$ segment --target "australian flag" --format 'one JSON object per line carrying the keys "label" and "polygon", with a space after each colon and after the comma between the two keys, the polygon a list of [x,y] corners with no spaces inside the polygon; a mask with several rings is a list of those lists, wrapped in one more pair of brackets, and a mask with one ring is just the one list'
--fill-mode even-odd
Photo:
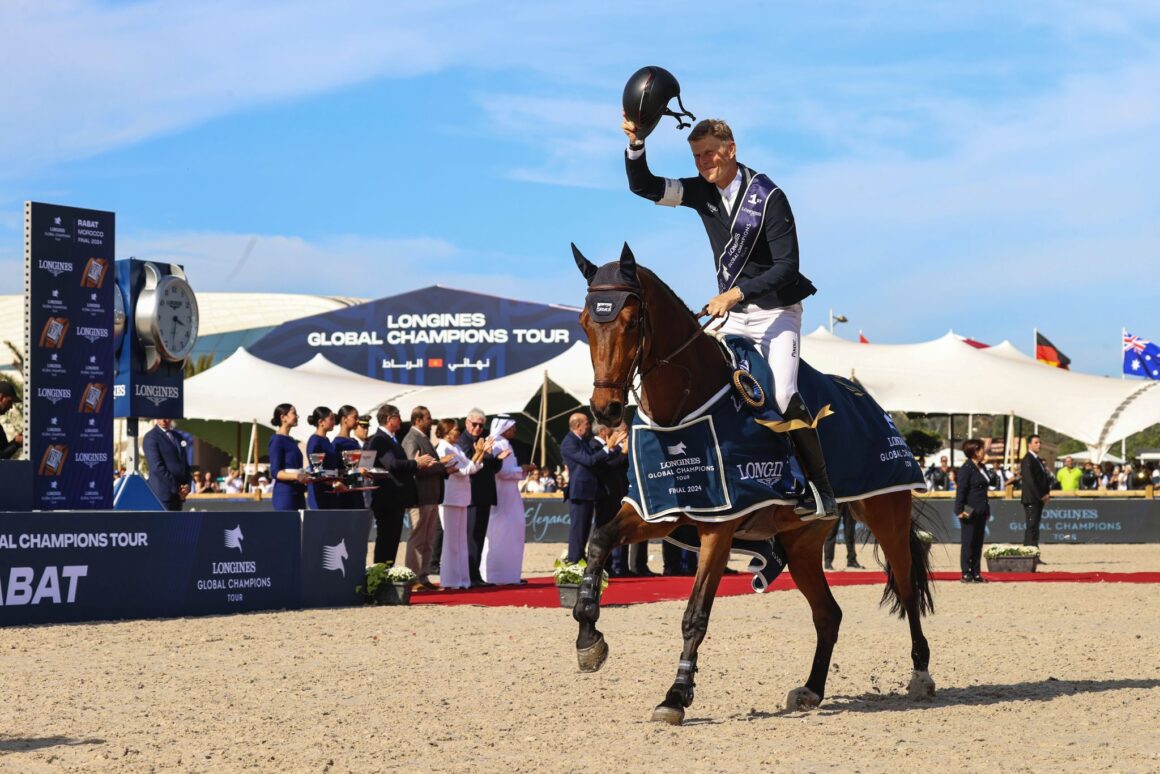
{"label": "australian flag", "polygon": [[1123,335],[1123,373],[1132,375],[1141,376],[1160,381],[1160,345],[1130,334],[1125,331]]}

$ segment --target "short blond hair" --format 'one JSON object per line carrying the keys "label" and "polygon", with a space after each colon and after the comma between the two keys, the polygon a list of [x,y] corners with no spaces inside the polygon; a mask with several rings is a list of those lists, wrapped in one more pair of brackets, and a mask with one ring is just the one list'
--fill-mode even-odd
{"label": "short blond hair", "polygon": [[706,119],[697,123],[692,130],[687,138],[690,143],[695,142],[707,136],[712,136],[724,142],[734,142],[734,137],[731,129],[725,121],[718,119]]}

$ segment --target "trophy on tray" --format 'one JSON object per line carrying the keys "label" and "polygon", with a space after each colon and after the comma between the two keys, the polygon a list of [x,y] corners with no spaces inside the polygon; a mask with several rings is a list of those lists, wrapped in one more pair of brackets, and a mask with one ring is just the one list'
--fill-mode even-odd
{"label": "trophy on tray", "polygon": [[344,469],[339,477],[339,482],[349,490],[354,491],[368,491],[378,488],[374,486],[364,485],[364,480],[358,469],[363,466],[363,456],[366,452],[357,449],[342,451],[341,457]]}

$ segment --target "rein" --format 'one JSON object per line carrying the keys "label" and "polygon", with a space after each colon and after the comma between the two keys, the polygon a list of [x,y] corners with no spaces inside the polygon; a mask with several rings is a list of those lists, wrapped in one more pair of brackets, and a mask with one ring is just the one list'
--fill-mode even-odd
{"label": "rein", "polygon": [[[625,284],[603,284],[589,286],[589,292],[623,292],[639,300],[641,309],[637,326],[639,333],[637,351],[622,381],[614,381],[603,379],[594,379],[593,387],[614,389],[624,392],[631,390],[639,406],[643,404],[634,377],[634,371],[642,386],[644,378],[661,366],[671,366],[683,370],[685,386],[675,414],[678,419],[681,415],[681,411],[691,392],[692,376],[688,368],[671,361],[699,338],[716,318],[710,317],[686,340],[672,352],[663,357],[657,358],[651,366],[643,370],[639,367],[642,359],[646,337],[646,332],[651,333],[652,328],[645,299],[639,288]],[[707,314],[707,308],[703,308],[694,318],[698,320]]]}

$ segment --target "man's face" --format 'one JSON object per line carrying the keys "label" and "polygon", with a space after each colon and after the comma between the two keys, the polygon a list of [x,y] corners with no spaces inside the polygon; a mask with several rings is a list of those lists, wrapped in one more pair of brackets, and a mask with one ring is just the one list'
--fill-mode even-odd
{"label": "man's face", "polygon": [[1029,450],[1038,454],[1041,446],[1041,438],[1034,438],[1029,442],[1028,446]]}
{"label": "man's face", "polygon": [[430,413],[424,413],[421,417],[417,418],[415,422],[413,422],[413,426],[417,427],[421,432],[425,433],[429,432],[432,422],[432,418]]}
{"label": "man's face", "polygon": [[706,181],[722,186],[727,186],[736,174],[736,144],[732,142],[725,142],[711,135],[708,135],[690,143],[690,146],[698,172]]}
{"label": "man's face", "polygon": [[389,417],[385,426],[388,432],[394,434],[398,432],[401,427],[401,417],[396,414]]}
{"label": "man's face", "polygon": [[589,432],[591,422],[585,417],[576,420],[574,431],[580,436],[586,436]]}
{"label": "man's face", "polygon": [[173,419],[157,419],[156,422],[157,426],[161,428],[163,431],[167,431],[173,428]]}
{"label": "man's face", "polygon": [[1068,468],[1073,468],[1074,466],[1074,462],[1072,458],[1068,457],[1066,457],[1064,463],[1065,461],[1065,466]]}
{"label": "man's face", "polygon": [[11,408],[14,402],[13,398],[7,395],[0,395],[0,414],[7,413]]}
{"label": "man's face", "polygon": [[467,418],[465,425],[470,436],[477,437],[483,435],[484,421],[484,417],[472,416]]}
{"label": "man's face", "polygon": [[940,465],[943,469],[948,467],[948,458],[946,457],[940,457]]}

